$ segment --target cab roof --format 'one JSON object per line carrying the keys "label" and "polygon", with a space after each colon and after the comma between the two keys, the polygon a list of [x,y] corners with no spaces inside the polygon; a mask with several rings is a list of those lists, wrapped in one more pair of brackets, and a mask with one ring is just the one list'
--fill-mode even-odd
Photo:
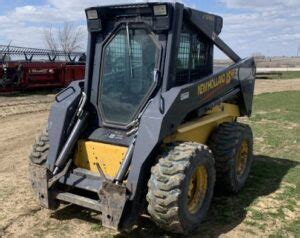
{"label": "cab roof", "polygon": [[122,4],[118,4],[103,6],[98,6],[86,9],[86,13],[90,10],[97,10],[99,17],[104,20],[106,18],[119,18],[117,19],[128,17],[143,17],[162,18],[171,17],[173,13],[176,8],[176,6],[180,6],[183,10],[185,19],[190,20],[196,27],[199,25],[204,25],[210,35],[212,32],[218,35],[221,33],[223,26],[223,18],[217,15],[201,11],[188,7],[181,3],[175,2],[176,3],[164,2],[140,2],[142,3]]}

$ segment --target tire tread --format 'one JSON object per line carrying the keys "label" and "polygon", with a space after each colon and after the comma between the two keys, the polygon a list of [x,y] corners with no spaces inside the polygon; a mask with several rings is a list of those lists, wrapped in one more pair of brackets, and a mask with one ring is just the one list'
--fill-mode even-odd
{"label": "tire tread", "polygon": [[207,146],[192,142],[184,142],[170,145],[167,149],[168,153],[166,153],[160,158],[158,163],[151,169],[151,177],[148,183],[148,193],[146,198],[148,202],[148,211],[155,223],[165,230],[174,233],[179,233],[183,234],[188,232],[181,222],[179,215],[179,198],[181,194],[180,186],[185,178],[185,173],[190,164],[191,161],[197,150],[202,151],[212,158],[212,154]]}

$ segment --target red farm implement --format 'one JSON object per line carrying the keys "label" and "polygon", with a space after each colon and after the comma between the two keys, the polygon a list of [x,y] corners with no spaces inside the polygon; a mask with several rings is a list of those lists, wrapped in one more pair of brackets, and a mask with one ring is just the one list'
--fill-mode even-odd
{"label": "red farm implement", "polygon": [[[45,89],[62,88],[67,86],[71,81],[84,79],[85,67],[85,58],[83,53],[75,52],[68,54],[61,51],[55,51],[55,52],[47,50],[30,48],[0,46],[0,53],[2,57],[0,64],[0,92],[11,92],[23,90]],[[16,57],[24,56],[26,60],[10,60],[10,56],[18,56]],[[41,59],[46,56],[49,60],[43,60]],[[33,61],[33,57],[38,57],[38,60]],[[57,58],[62,58],[65,60],[61,61],[57,60]]]}

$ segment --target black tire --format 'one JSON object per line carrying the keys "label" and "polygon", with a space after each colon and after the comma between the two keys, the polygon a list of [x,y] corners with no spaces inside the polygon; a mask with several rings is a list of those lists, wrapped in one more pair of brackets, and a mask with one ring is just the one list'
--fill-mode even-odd
{"label": "black tire", "polygon": [[[251,128],[247,125],[241,123],[235,122],[230,123],[224,123],[220,125],[212,135],[210,139],[208,144],[213,153],[216,163],[216,171],[217,175],[216,184],[216,190],[223,192],[236,193],[240,191],[243,187],[248,177],[250,172],[253,159],[253,136]],[[246,162],[242,174],[238,174],[236,167],[237,160],[240,154],[241,148],[243,141],[246,141],[248,148],[248,153]]]}
{"label": "black tire", "polygon": [[[49,145],[48,128],[45,128],[42,132],[40,136],[36,139],[31,152],[29,156],[29,163],[45,168],[49,152],[50,145],[49,147]],[[51,210],[55,210],[59,207],[60,203],[61,202],[57,200],[49,197],[47,197],[48,201],[47,200],[48,205],[46,207]],[[38,181],[32,180],[34,181],[31,181],[33,188],[33,192],[36,193],[37,200],[43,208],[44,206],[45,208],[45,204],[41,202],[40,198],[40,194],[39,192],[34,185],[34,184],[38,184],[42,181]],[[35,173],[29,169],[30,174]],[[45,197],[43,200],[46,199]]]}
{"label": "black tire", "polygon": [[35,143],[33,146],[31,153],[29,157],[30,162],[31,162],[34,164],[41,165],[45,165],[45,163],[46,163],[49,151],[49,143],[48,130],[46,127],[42,132],[40,136],[36,139]]}
{"label": "black tire", "polygon": [[[208,212],[213,195],[215,180],[215,175],[214,160],[211,151],[206,146],[191,142],[185,142],[172,145],[170,145],[165,153],[161,157],[158,162],[151,170],[151,177],[148,183],[148,192],[147,196],[148,206],[148,211],[151,216],[153,221],[159,226],[165,230],[173,233],[186,234],[196,229],[203,220]],[[207,178],[207,186],[202,202],[197,207],[195,212],[190,213],[188,209],[188,188],[189,182],[193,174],[199,166],[206,168]]]}

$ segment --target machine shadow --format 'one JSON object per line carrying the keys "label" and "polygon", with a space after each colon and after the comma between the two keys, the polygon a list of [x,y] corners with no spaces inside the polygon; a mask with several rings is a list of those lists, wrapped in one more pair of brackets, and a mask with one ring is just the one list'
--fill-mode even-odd
{"label": "machine shadow", "polygon": [[[300,165],[297,162],[284,159],[267,157],[268,156],[256,155],[253,165],[252,171],[244,189],[238,194],[234,195],[230,194],[226,195],[222,195],[217,192],[213,200],[211,209],[207,218],[201,225],[199,230],[188,236],[190,237],[216,237],[233,229],[243,222],[246,216],[246,208],[258,197],[268,195],[276,191],[279,187],[284,177],[290,169]],[[102,224],[97,213],[88,210],[74,205],[69,205],[53,213],[52,217],[61,220],[65,220],[77,218],[91,223]],[[138,227],[128,233],[117,234],[115,237],[159,237],[167,235],[163,230],[159,229],[147,216],[141,216]],[[167,234],[171,237],[182,237],[180,236],[172,236],[172,234]]]}
{"label": "machine shadow", "polygon": [[51,218],[54,218],[60,220],[69,220],[76,219],[83,220],[90,223],[97,224],[100,226],[101,226],[101,222],[100,217],[98,213],[88,209],[72,204],[70,205],[64,206],[64,207],[56,211],[51,214]]}

